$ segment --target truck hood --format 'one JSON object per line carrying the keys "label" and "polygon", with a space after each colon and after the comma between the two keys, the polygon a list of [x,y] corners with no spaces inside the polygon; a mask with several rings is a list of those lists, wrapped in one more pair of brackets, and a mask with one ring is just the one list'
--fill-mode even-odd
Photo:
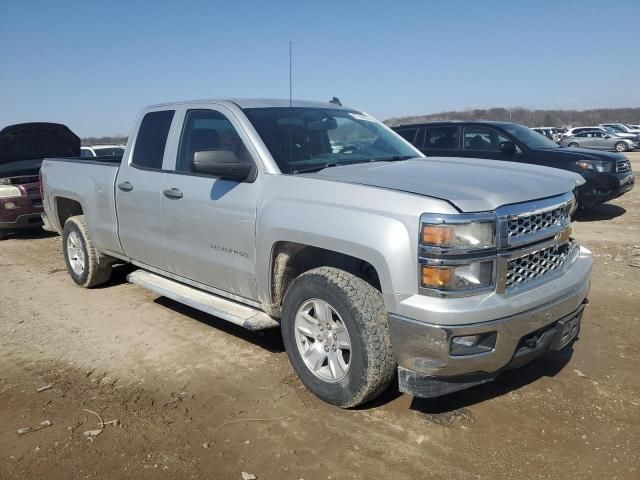
{"label": "truck hood", "polygon": [[449,202],[463,212],[490,211],[504,205],[519,203],[558,195],[571,191],[577,186],[583,184],[584,180],[580,175],[558,169],[525,164],[489,160],[443,157],[429,157],[403,161],[364,163],[328,168],[306,176],[320,179],[371,186],[438,198]]}
{"label": "truck hood", "polygon": [[614,162],[621,161],[626,159],[625,155],[620,153],[581,148],[577,148],[561,147],[563,148],[548,149],[544,149],[545,151],[555,155],[558,158],[564,160],[577,161],[582,159],[605,160]]}

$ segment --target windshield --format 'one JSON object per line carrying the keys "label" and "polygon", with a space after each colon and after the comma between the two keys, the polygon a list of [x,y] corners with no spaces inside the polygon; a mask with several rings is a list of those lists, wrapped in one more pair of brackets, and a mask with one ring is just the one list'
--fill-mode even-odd
{"label": "windshield", "polygon": [[371,117],[363,113],[343,109],[294,107],[290,108],[277,108],[252,108],[243,110],[263,141],[282,172],[288,174],[333,166],[372,161],[399,160],[423,156],[399,136]]}
{"label": "windshield", "polygon": [[506,125],[501,125],[504,129],[518,140],[530,148],[559,148],[558,144],[548,138],[544,135],[530,129],[521,125],[513,124]]}
{"label": "windshield", "polygon": [[105,156],[115,156],[113,157],[123,156],[125,148],[121,147],[112,147],[98,148],[94,147],[94,151],[96,155],[100,157]]}

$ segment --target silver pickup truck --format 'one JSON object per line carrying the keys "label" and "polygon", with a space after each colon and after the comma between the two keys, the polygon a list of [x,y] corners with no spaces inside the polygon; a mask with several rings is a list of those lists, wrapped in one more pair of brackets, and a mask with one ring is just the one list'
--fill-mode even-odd
{"label": "silver pickup truck", "polygon": [[591,253],[571,239],[570,217],[575,204],[573,192],[582,178],[562,170],[477,159],[427,158],[391,130],[362,111],[326,103],[232,99],[173,103],[148,107],[140,113],[120,163],[74,159],[46,159],[41,167],[46,225],[62,234],[64,256],[70,277],[81,287],[92,287],[108,281],[114,262],[129,262],[139,268],[128,275],[128,281],[251,330],[280,327],[290,362],[304,384],[321,399],[342,407],[352,407],[376,398],[398,374],[399,390],[421,397],[434,397],[492,380],[503,370],[520,366],[542,353],[567,347],[576,339],[589,288],[592,265]]}

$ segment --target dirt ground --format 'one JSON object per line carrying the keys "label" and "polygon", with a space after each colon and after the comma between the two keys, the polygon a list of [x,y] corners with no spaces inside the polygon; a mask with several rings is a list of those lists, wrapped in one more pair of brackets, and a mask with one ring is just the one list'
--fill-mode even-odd
{"label": "dirt ground", "polygon": [[[259,479],[368,479],[575,478],[640,479],[640,269],[628,264],[640,261],[640,187],[580,218],[574,226],[575,236],[595,253],[595,268],[592,289],[580,339],[573,351],[547,356],[519,370],[503,374],[494,382],[435,401],[419,400],[390,389],[377,403],[349,412],[322,403],[304,389],[290,367],[278,332],[250,333],[125,282],[126,268],[119,268],[109,285],[89,291],[75,287],[65,270],[59,237],[42,233],[15,235],[0,243],[0,479],[42,479],[95,478],[118,479],[176,478],[241,479],[244,471]],[[17,429],[38,426],[46,420],[52,425],[18,436]],[[98,418],[94,411],[108,423],[96,437],[84,433],[101,428]],[[640,173],[640,154],[631,154],[636,174]]]}

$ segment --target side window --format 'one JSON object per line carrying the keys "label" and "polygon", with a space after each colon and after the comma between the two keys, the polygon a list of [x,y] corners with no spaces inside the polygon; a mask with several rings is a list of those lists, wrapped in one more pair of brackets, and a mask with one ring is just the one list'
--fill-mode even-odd
{"label": "side window", "polygon": [[[479,126],[464,127],[464,150],[478,150],[499,151],[499,143],[502,141],[506,141],[507,139],[499,135],[497,131],[491,128]],[[504,138],[504,140],[500,140],[499,137]]]}
{"label": "side window", "polygon": [[155,169],[161,169],[168,134],[174,114],[174,110],[166,110],[164,111],[151,112],[145,115],[140,125],[135,144],[132,160],[132,165],[144,168]]}
{"label": "side window", "polygon": [[441,127],[430,127],[425,129],[425,135],[423,148],[428,149],[449,149],[453,150],[458,149],[460,132],[460,128],[455,126],[445,126]]}
{"label": "side window", "polygon": [[586,137],[586,134],[584,133],[578,133],[578,134],[574,136],[582,138]]}
{"label": "side window", "polygon": [[94,157],[95,156],[92,151],[88,148],[81,148],[81,157],[84,158]]}
{"label": "side window", "polygon": [[195,152],[209,150],[225,150],[234,152],[239,161],[252,162],[248,151],[236,130],[228,119],[218,111],[206,109],[195,109],[187,111],[181,136],[176,165],[176,171],[183,172],[193,172],[192,165]]}
{"label": "side window", "polygon": [[416,135],[416,134],[418,130],[417,128],[407,128],[409,129],[405,129],[397,130],[397,133],[405,139],[411,143],[414,143]]}

